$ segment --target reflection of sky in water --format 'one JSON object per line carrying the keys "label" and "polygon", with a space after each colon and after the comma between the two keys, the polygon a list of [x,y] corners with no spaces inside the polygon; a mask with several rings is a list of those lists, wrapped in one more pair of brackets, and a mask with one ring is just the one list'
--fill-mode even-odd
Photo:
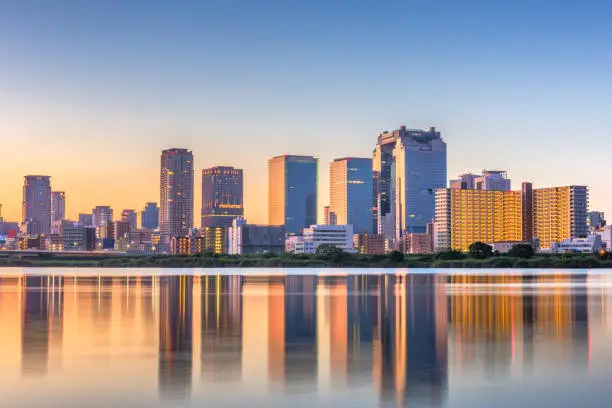
{"label": "reflection of sky in water", "polygon": [[343,407],[394,406],[608,406],[612,391],[606,382],[612,373],[612,354],[608,351],[612,332],[608,295],[612,275],[551,273],[542,276],[453,274],[364,275],[329,269],[319,276],[274,274],[243,277],[231,270],[229,275],[150,276],[140,273],[102,277],[88,273],[37,276],[29,273],[42,271],[13,269],[0,277],[0,407],[188,406],[326,406]]}

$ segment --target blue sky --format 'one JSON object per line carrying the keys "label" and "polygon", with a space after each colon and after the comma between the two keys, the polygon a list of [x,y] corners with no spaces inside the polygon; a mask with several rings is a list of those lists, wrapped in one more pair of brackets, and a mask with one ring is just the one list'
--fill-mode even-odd
{"label": "blue sky", "polygon": [[[404,124],[410,127],[439,127],[448,145],[449,175],[488,168],[507,169],[517,188],[521,180],[532,180],[536,186],[586,184],[591,187],[591,207],[612,212],[612,198],[606,168],[612,125],[612,2],[599,1],[415,1],[393,2],[328,1],[226,1],[222,2],[152,1],[0,1],[0,138],[5,166],[0,181],[0,197],[7,218],[19,218],[22,178],[26,173],[50,173],[55,188],[67,191],[68,217],[106,203],[117,208],[141,208],[145,201],[158,200],[159,150],[169,147],[191,147],[198,170],[209,165],[234,165],[245,169],[247,217],[257,222],[266,222],[266,159],[282,153],[313,154],[320,158],[319,205],[328,204],[328,163],[338,156],[370,156],[378,132]],[[196,210],[200,207],[199,192],[196,188]]]}

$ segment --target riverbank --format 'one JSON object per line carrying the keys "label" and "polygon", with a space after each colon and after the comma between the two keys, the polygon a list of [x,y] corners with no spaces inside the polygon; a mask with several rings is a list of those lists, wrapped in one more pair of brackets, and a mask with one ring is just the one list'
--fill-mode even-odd
{"label": "riverbank", "polygon": [[0,267],[97,267],[128,268],[132,267],[145,268],[223,268],[228,267],[309,268],[335,267],[350,268],[465,268],[573,268],[612,268],[612,259],[607,256],[577,254],[545,255],[522,258],[498,255],[480,259],[472,258],[465,255],[454,255],[455,259],[448,259],[448,254],[408,255],[395,254],[387,255],[353,255],[344,253],[331,256],[310,255],[272,254],[244,256],[219,255],[187,256],[154,255],[150,256],[94,256],[90,255],[62,257],[45,257],[41,256],[11,257],[0,255]]}

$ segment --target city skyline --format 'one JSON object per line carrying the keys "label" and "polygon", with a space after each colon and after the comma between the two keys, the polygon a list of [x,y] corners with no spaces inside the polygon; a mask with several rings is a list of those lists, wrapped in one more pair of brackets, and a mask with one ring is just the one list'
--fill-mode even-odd
{"label": "city skyline", "polygon": [[[600,167],[606,160],[606,143],[612,124],[610,96],[612,59],[604,50],[610,49],[610,3],[597,1],[564,8],[546,0],[535,4],[469,4],[454,2],[441,8],[433,4],[412,3],[345,7],[340,4],[283,5],[215,4],[208,7],[144,9],[138,4],[73,3],[62,13],[45,2],[29,8],[19,3],[6,6],[0,16],[0,81],[3,85],[0,95],[0,135],[4,150],[0,193],[4,219],[19,219],[22,176],[29,173],[53,175],[54,189],[67,192],[67,216],[73,218],[101,203],[118,208],[140,208],[148,201],[158,201],[156,176],[159,151],[174,146],[188,147],[195,154],[195,170],[226,164],[245,169],[245,216],[254,223],[267,222],[267,205],[257,196],[267,177],[266,160],[272,155],[285,153],[318,157],[322,165],[342,156],[369,156],[374,135],[402,124],[425,129],[434,125],[442,131],[449,146],[448,175],[484,169],[507,169],[514,181],[529,180],[539,186],[590,185],[592,207],[612,214],[612,192]],[[319,177],[319,214],[329,190],[327,177]],[[411,30],[397,30],[393,22],[400,16],[411,16]],[[108,165],[101,165],[100,157],[113,157]],[[194,197],[201,197],[199,182],[195,183]],[[236,125],[249,131],[235,132]]]}

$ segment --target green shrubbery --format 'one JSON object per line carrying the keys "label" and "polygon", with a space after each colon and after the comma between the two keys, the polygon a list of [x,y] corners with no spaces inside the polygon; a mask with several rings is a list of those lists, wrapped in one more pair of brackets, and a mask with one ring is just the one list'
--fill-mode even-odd
{"label": "green shrubbery", "polygon": [[487,244],[479,245],[474,244],[468,253],[451,251],[434,254],[403,254],[397,251],[386,255],[372,255],[350,254],[334,247],[321,246],[315,255],[274,254],[248,255],[241,256],[231,255],[207,254],[188,256],[153,255],[147,256],[82,256],[47,258],[30,257],[12,258],[0,253],[0,266],[83,267],[166,267],[179,268],[246,267],[340,267],[363,268],[375,267],[382,268],[556,268],[612,268],[612,258],[607,254],[598,255],[590,254],[538,255],[523,246],[518,245],[507,254],[496,254]]}

